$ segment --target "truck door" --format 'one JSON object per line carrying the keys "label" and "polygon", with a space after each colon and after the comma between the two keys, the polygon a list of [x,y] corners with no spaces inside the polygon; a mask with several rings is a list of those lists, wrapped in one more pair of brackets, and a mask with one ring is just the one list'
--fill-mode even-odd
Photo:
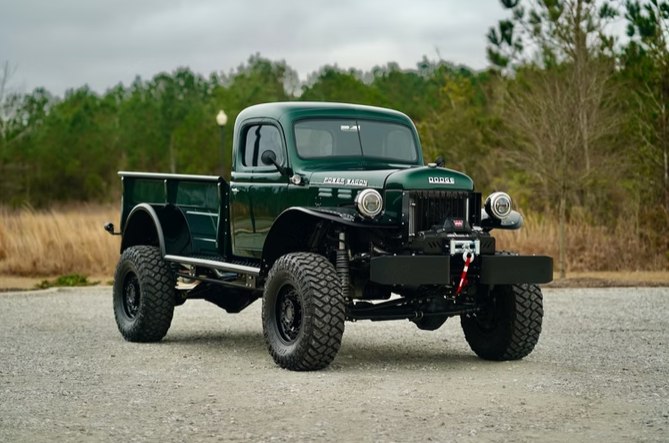
{"label": "truck door", "polygon": [[235,165],[230,186],[230,203],[232,246],[234,255],[260,258],[266,237],[274,221],[286,207],[286,195],[289,179],[278,172],[275,166],[264,165],[261,161],[262,153],[267,150],[273,151],[279,164],[287,166],[287,154],[283,135],[278,125],[271,121],[264,120],[244,124],[240,130],[238,148],[235,154]]}

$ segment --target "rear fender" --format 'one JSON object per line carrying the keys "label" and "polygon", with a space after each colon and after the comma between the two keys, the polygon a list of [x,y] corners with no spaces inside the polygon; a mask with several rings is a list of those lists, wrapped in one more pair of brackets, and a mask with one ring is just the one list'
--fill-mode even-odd
{"label": "rear fender", "polygon": [[132,246],[143,245],[159,246],[162,255],[187,255],[192,253],[191,233],[186,219],[180,208],[170,205],[151,206],[145,203],[136,205],[129,215],[124,228],[121,246],[121,252]]}

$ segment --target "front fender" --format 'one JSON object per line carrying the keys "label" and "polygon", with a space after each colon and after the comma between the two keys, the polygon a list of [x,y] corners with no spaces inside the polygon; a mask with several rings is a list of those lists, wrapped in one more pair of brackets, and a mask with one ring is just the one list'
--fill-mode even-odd
{"label": "front fender", "polygon": [[263,248],[261,274],[266,275],[273,264],[279,257],[291,252],[308,251],[314,248],[319,240],[317,230],[320,222],[327,221],[344,226],[367,229],[372,228],[392,228],[396,226],[383,225],[370,221],[364,222],[359,220],[358,212],[352,208],[317,208],[291,207],[282,212],[276,219],[267,235]]}
{"label": "front fender", "polygon": [[523,225],[523,218],[521,214],[516,211],[512,211],[510,215],[506,219],[502,220],[497,219],[489,216],[485,210],[482,210],[481,217],[481,228],[486,231],[489,231],[493,229],[516,230],[520,229]]}
{"label": "front fender", "polygon": [[357,210],[353,208],[343,207],[320,207],[316,208],[292,207],[281,213],[277,220],[290,212],[295,211],[310,215],[317,218],[331,221],[348,226],[364,228],[392,228],[397,226],[392,226],[379,224],[377,220],[371,220],[367,221],[361,218]]}

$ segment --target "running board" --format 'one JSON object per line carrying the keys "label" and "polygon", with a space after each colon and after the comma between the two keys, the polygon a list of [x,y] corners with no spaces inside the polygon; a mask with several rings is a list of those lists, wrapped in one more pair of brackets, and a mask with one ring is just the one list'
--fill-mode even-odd
{"label": "running board", "polygon": [[229,263],[211,260],[202,259],[171,255],[167,255],[163,258],[167,261],[188,265],[206,267],[239,274],[246,274],[256,276],[260,275],[260,268]]}

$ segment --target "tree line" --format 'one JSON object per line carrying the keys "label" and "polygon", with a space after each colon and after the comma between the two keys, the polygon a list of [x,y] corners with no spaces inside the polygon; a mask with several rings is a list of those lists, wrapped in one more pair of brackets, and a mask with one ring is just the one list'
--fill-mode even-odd
{"label": "tree line", "polygon": [[[184,68],[112,87],[101,95],[84,86],[57,97],[40,87],[29,93],[11,91],[11,66],[6,62],[0,76],[0,205],[41,207],[64,201],[112,201],[118,197],[120,183],[116,173],[120,169],[205,174],[223,174],[216,114],[223,108],[232,121],[243,108],[257,103],[288,100],[337,101],[389,107],[403,111],[416,122],[428,162],[442,154],[448,167],[470,174],[480,190],[507,189],[523,208],[559,219],[561,228],[575,218],[614,229],[625,223],[657,251],[668,251],[669,223],[669,2],[660,0],[627,1],[563,0],[500,0],[509,17],[492,26],[487,36],[489,68],[481,71],[425,57],[412,69],[402,69],[393,62],[365,72],[326,65],[303,82],[286,62],[266,59],[256,54],[230,73],[213,73],[207,77]],[[229,169],[233,131],[225,131],[225,164]],[[613,30],[621,23],[626,24],[626,36],[617,36]]]}

